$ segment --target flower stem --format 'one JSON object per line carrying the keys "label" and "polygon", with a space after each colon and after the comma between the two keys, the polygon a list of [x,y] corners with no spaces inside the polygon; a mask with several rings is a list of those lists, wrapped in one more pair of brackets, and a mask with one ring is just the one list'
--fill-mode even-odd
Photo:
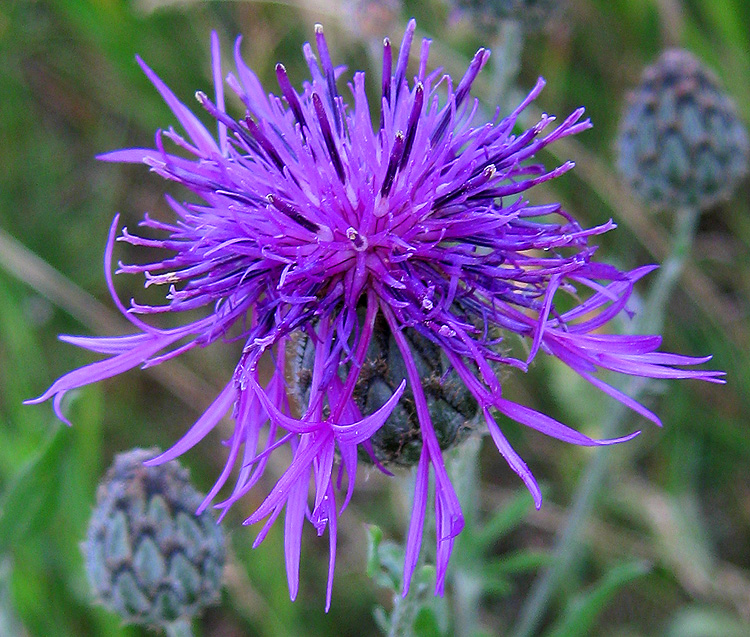
{"label": "flower stem", "polygon": [[[427,603],[430,593],[430,583],[426,582],[424,577],[425,551],[421,549],[409,590],[404,597],[399,589],[394,592],[393,599],[393,606],[390,617],[388,637],[411,637],[414,633],[414,623],[420,609]],[[413,499],[416,476],[414,470],[402,477],[397,478],[398,485],[407,497],[413,504]],[[425,524],[426,529],[431,529],[434,522],[432,511],[434,504],[434,490],[430,487],[426,509]]]}
{"label": "flower stem", "polygon": [[[514,637],[530,637],[537,633],[537,629],[544,617],[553,594],[567,577],[579,558],[581,532],[591,513],[604,485],[611,456],[600,448],[589,463],[573,501],[568,519],[557,535],[549,568],[538,577],[522,610],[514,633]],[[659,333],[663,325],[669,300],[683,270],[692,246],[700,213],[698,209],[686,208],[678,211],[673,234],[674,238],[669,255],[658,272],[651,291],[638,316],[632,323],[629,331],[641,333]],[[610,438],[619,435],[629,411],[620,403],[616,403],[603,427],[603,438]],[[629,378],[623,390],[637,399],[648,386],[649,378]]]}
{"label": "flower stem", "polygon": [[684,208],[677,211],[675,227],[673,231],[674,238],[669,255],[662,265],[656,277],[648,299],[641,316],[637,322],[637,329],[645,333],[657,333],[661,332],[664,322],[667,306],[672,292],[679,280],[690,254],[700,215],[700,210],[693,208]]}
{"label": "flower stem", "polygon": [[[479,483],[478,474],[479,454],[483,437],[479,435],[473,435],[463,443],[452,453],[449,469],[451,480],[461,503],[465,521],[465,532],[472,532],[476,529],[479,497]],[[455,633],[459,635],[472,635],[476,633],[477,625],[477,616],[482,589],[476,573],[476,564],[466,563],[466,553],[461,551],[461,542],[467,538],[459,538],[452,574],[454,622]]]}
{"label": "flower stem", "polygon": [[[450,477],[462,506],[467,531],[475,528],[477,515],[477,503],[479,498],[478,459],[482,441],[482,435],[472,435],[446,457]],[[475,634],[480,597],[482,590],[475,573],[476,564],[465,562],[460,554],[460,544],[456,548],[456,559],[452,562],[451,580],[453,586],[454,634],[467,635]],[[406,597],[402,597],[399,593],[395,594],[388,637],[406,637],[413,634],[414,621],[420,609],[431,600],[431,589],[435,582],[427,579],[422,572],[424,560],[421,554],[410,590]],[[404,482],[404,487],[413,489],[413,479]],[[432,521],[427,521],[426,526],[432,529]],[[432,508],[428,504],[428,512]]]}
{"label": "flower stem", "polygon": [[[505,112],[512,99],[509,94],[518,74],[523,43],[523,31],[519,21],[507,20],[502,22],[494,48],[493,87],[489,100],[490,106],[498,106]],[[467,528],[473,528],[476,521],[478,495],[478,458],[482,440],[482,436],[473,436],[457,448],[452,455],[449,467],[451,479],[462,507]],[[459,555],[454,562],[452,580],[454,592],[454,623],[456,634],[469,635],[475,633],[481,588],[469,564],[462,566]],[[428,593],[426,585],[415,582],[406,598],[395,595],[389,637],[412,635],[415,618]]]}
{"label": "flower stem", "polygon": [[193,637],[194,633],[193,633],[191,621],[183,618],[168,624],[165,626],[165,630],[168,637]]}
{"label": "flower stem", "polygon": [[501,20],[493,51],[495,59],[493,69],[493,86],[490,92],[488,103],[491,107],[500,106],[502,114],[509,112],[515,96],[510,94],[520,69],[521,54],[524,40],[522,27],[520,22],[516,20]]}
{"label": "flower stem", "polygon": [[[429,587],[420,581],[414,581],[411,586],[408,594],[404,598],[398,591],[394,595],[394,603],[391,618],[390,628],[388,632],[388,637],[411,637],[414,633],[413,629],[415,620],[418,612],[425,602],[426,598],[429,593]],[[416,568],[420,569],[421,561]]]}

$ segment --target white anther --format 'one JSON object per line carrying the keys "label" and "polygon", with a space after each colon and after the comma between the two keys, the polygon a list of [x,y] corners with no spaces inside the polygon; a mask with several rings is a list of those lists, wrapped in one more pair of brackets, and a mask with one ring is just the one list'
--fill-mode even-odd
{"label": "white anther", "polygon": [[366,250],[368,246],[368,242],[366,237],[362,236],[355,228],[349,227],[346,231],[346,236],[352,243],[356,251],[362,252]]}

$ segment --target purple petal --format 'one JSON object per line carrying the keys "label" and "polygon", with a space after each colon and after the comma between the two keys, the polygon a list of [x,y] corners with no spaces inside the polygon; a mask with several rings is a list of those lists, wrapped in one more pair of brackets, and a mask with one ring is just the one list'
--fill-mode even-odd
{"label": "purple petal", "polygon": [[334,573],[336,556],[337,538],[337,518],[333,488],[329,486],[328,504],[329,508],[328,520],[329,536],[329,565],[326,592],[326,602],[325,609],[328,613],[331,604]]}
{"label": "purple petal", "polygon": [[290,598],[293,602],[297,598],[299,584],[299,567],[301,543],[302,524],[304,520],[304,512],[306,504],[307,488],[307,476],[303,474],[291,487],[287,501],[284,542],[285,550],[286,568]]}
{"label": "purple petal", "polygon": [[333,423],[329,425],[334,432],[338,441],[345,444],[356,444],[361,443],[368,439],[383,425],[390,415],[404,392],[406,387],[406,381],[404,378],[401,382],[390,398],[376,411],[357,422],[351,424],[341,425]]}
{"label": "purple petal", "polygon": [[320,436],[316,439],[311,440],[309,433],[300,444],[289,467],[284,473],[261,505],[246,520],[246,524],[254,524],[265,517],[281,502],[285,501],[293,486],[303,473],[310,470],[314,458],[316,458],[323,446],[332,442],[328,436]]}
{"label": "purple petal", "polygon": [[24,404],[37,404],[43,402],[56,395],[115,376],[131,369],[142,363],[154,354],[179,339],[182,335],[172,336],[152,336],[145,342],[136,348],[105,360],[90,364],[67,373],[56,381],[47,391],[37,398],[24,401]]}
{"label": "purple petal", "polygon": [[107,152],[96,156],[97,160],[108,162],[133,163],[147,163],[147,161],[159,162],[163,161],[163,156],[161,152],[146,148],[131,148],[120,150]]}
{"label": "purple petal", "polygon": [[489,411],[485,408],[484,413],[485,420],[488,426],[489,432],[498,450],[508,463],[513,470],[522,480],[532,494],[536,508],[540,510],[542,502],[542,495],[537,482],[526,464],[509,443]]}
{"label": "purple petal", "polygon": [[550,436],[572,444],[587,446],[611,445],[630,440],[639,435],[639,430],[628,435],[616,438],[603,440],[595,440],[578,432],[548,416],[532,409],[498,397],[494,399],[493,404],[496,408],[511,419]]}
{"label": "purple petal", "polygon": [[414,496],[405,552],[402,591],[402,598],[407,596],[410,586],[411,580],[417,565],[422,542],[423,530],[426,512],[428,490],[429,484],[429,454],[425,446],[423,446],[416,474]]}
{"label": "purple petal", "polygon": [[197,444],[213,429],[232,406],[236,399],[236,389],[233,381],[226,386],[204,413],[179,441],[169,449],[144,463],[149,466],[154,466],[168,462],[180,456]]}
{"label": "purple petal", "polygon": [[136,60],[149,79],[154,85],[197,147],[207,156],[219,153],[219,148],[211,135],[193,113],[181,102],[177,98],[171,90],[140,57],[136,55]]}
{"label": "purple petal", "polygon": [[268,397],[263,389],[257,383],[253,378],[249,378],[248,382],[268,414],[269,418],[278,425],[291,432],[302,434],[308,434],[322,427],[324,423],[320,422],[308,422],[285,415],[278,409]]}

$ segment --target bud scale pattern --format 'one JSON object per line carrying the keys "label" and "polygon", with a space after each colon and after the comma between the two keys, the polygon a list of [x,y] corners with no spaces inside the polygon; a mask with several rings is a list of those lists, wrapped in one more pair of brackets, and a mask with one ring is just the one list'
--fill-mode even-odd
{"label": "bud scale pattern", "polygon": [[97,504],[90,521],[84,549],[86,567],[92,587],[100,602],[128,622],[161,627],[182,618],[189,618],[218,599],[225,555],[224,534],[208,510],[197,517],[195,512],[204,498],[190,485],[187,471],[174,461],[158,466],[144,466],[143,462],[159,454],[158,450],[135,449],[117,456],[98,489]]}
{"label": "bud scale pattern", "polygon": [[654,208],[674,208],[693,206],[704,209],[730,197],[737,184],[747,171],[750,150],[747,134],[731,100],[721,89],[715,76],[687,51],[672,49],[665,52],[655,64],[645,70],[640,84],[630,96],[621,124],[618,143],[618,168],[636,194]]}

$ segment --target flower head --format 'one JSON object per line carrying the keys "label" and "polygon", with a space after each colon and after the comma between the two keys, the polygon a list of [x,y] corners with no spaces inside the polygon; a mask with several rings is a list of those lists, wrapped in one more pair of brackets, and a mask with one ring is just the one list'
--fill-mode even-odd
{"label": "flower head", "polygon": [[[143,61],[139,63],[173,111],[187,136],[170,129],[157,134],[155,147],[122,150],[102,156],[105,161],[144,162],[155,173],[184,185],[201,199],[200,203],[169,202],[177,218],[172,224],[145,217],[146,238],[123,229],[120,241],[165,250],[164,260],[142,265],[120,265],[119,272],[145,274],[146,284],[166,286],[165,305],[124,307],[116,297],[109,266],[118,222],[112,224],[105,256],[107,281],[115,301],[139,333],[115,338],[62,337],[68,342],[106,355],[105,359],[61,376],[37,402],[53,397],[58,415],[64,392],[142,365],[152,365],[239,332],[245,348],[229,383],[181,440],[149,463],[165,463],[196,445],[230,409],[235,422],[225,469],[200,508],[211,503],[237,464],[240,472],[230,495],[216,506],[225,510],[256,485],[271,453],[284,444],[294,450],[291,464],[247,523],[266,521],[257,543],[284,510],[286,562],[291,597],[297,594],[302,525],[306,515],[321,535],[327,527],[330,540],[329,603],[335,556],[337,519],[353,496],[359,452],[392,415],[407,389],[422,441],[417,464],[413,514],[408,533],[404,578],[407,591],[421,545],[430,473],[435,479],[438,592],[442,592],[453,540],[463,527],[461,508],[447,474],[413,345],[419,337],[439,348],[451,373],[465,386],[499,450],[541,503],[540,491],[529,469],[508,443],[496,421],[498,413],[556,438],[581,445],[609,444],[631,438],[597,441],[503,395],[499,371],[509,366],[524,370],[540,351],[559,359],[584,378],[656,424],[658,417],[596,376],[598,369],[658,378],[698,378],[719,383],[720,373],[679,369],[709,360],[657,352],[660,336],[618,336],[601,329],[624,309],[636,281],[654,268],[644,267],[628,272],[594,261],[589,239],[615,226],[612,222],[585,230],[557,204],[532,205],[520,194],[571,169],[571,161],[551,170],[527,161],[552,141],[590,128],[580,108],[559,123],[546,114],[530,129],[517,132],[519,115],[542,90],[542,79],[511,114],[477,124],[478,105],[469,90],[490,54],[481,48],[458,83],[440,71],[428,70],[429,40],[422,43],[413,82],[406,75],[416,23],[409,22],[397,57],[388,39],[384,41],[381,92],[373,109],[367,102],[364,72],[355,73],[344,96],[321,26],[315,29],[318,58],[308,43],[303,49],[312,77],[298,93],[281,64],[275,67],[281,95],[267,95],[235,46],[236,72],[225,79],[247,109],[237,120],[225,108],[217,37],[212,38],[215,101],[198,92],[198,101],[218,123],[218,141]],[[403,371],[391,394],[364,411],[355,393],[378,322],[388,330]],[[302,334],[310,345],[309,374],[298,410],[290,404],[285,371],[291,345]],[[158,329],[139,317],[164,312],[176,313],[203,307],[205,316],[171,329]],[[528,344],[525,357],[512,354],[506,342],[515,335]],[[273,361],[271,378],[261,377],[258,365],[264,356]],[[311,479],[316,495],[308,504]],[[343,503],[336,499],[345,482]]]}

